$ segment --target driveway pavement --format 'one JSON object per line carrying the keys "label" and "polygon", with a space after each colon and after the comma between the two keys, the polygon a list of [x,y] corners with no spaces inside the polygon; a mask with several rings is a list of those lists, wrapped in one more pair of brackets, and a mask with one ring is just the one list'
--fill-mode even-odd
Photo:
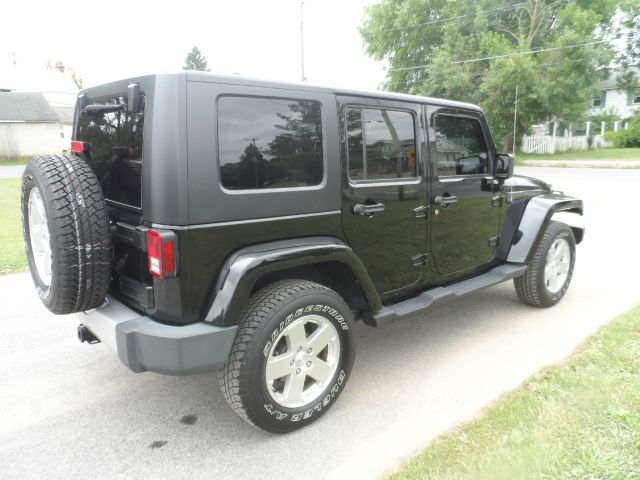
{"label": "driveway pavement", "polygon": [[357,360],[347,389],[328,414],[307,429],[280,437],[253,429],[236,417],[223,401],[214,373],[181,378],[130,373],[106,346],[78,344],[73,318],[52,316],[40,305],[27,274],[0,277],[0,479],[49,478],[106,478],[309,479],[374,478],[389,471],[440,433],[474,416],[506,390],[516,386],[542,366],[564,359],[584,338],[618,314],[640,302],[637,274],[640,254],[637,244],[640,228],[635,209],[640,171],[538,168],[518,168],[517,172],[541,177],[557,188],[585,199],[587,236],[579,247],[573,283],[564,300],[554,308],[542,310],[520,304],[510,282],[472,295],[460,301],[376,330],[359,324]]}
{"label": "driveway pavement", "polygon": [[11,166],[0,166],[0,179],[13,178],[20,178],[25,168],[25,165],[13,165]]}

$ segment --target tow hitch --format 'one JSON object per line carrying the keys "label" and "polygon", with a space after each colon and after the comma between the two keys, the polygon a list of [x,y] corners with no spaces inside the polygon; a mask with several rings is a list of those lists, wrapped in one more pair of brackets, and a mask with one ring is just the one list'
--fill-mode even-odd
{"label": "tow hitch", "polygon": [[77,327],[77,332],[78,340],[82,343],[86,342],[92,344],[100,343],[100,339],[98,339],[85,325],[81,324]]}

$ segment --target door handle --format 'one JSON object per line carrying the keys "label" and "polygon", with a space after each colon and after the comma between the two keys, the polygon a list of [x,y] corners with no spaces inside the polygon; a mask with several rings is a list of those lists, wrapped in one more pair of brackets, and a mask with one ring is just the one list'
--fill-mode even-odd
{"label": "door handle", "polygon": [[357,203],[352,208],[352,214],[372,216],[376,213],[381,212],[385,210],[385,206],[381,203],[369,204],[361,204]]}
{"label": "door handle", "polygon": [[456,196],[447,195],[445,196],[438,196],[434,197],[433,202],[435,204],[440,205],[444,208],[445,208],[452,204],[457,203],[458,199]]}

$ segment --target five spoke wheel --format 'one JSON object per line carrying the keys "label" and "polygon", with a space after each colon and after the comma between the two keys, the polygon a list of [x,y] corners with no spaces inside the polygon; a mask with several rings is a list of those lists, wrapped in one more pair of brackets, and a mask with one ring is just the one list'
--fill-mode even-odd
{"label": "five spoke wheel", "polygon": [[294,408],[311,403],[319,397],[333,377],[338,366],[340,353],[340,339],[336,328],[327,318],[317,315],[308,315],[297,319],[283,329],[274,342],[266,362],[265,377],[267,389],[273,400],[283,407]]}

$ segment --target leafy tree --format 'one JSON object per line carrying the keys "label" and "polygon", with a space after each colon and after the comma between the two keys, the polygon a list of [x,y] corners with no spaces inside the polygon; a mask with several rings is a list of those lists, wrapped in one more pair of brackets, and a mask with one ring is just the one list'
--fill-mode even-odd
{"label": "leafy tree", "polygon": [[75,70],[72,70],[71,73],[72,78],[78,89],[82,89],[83,87],[83,81],[82,77],[75,72]]}
{"label": "leafy tree", "polygon": [[210,71],[206,57],[202,54],[198,48],[194,46],[191,50],[186,56],[185,63],[181,69],[185,70]]}
{"label": "leafy tree", "polygon": [[609,33],[616,6],[615,0],[480,0],[473,2],[462,0],[384,0],[368,9],[361,31],[368,54],[378,60],[387,59],[389,67],[385,88],[389,90],[469,101],[483,106],[496,137],[506,137],[512,129],[515,89],[519,89],[517,130],[520,135],[537,122],[559,118],[569,121],[581,120],[588,109],[607,66],[613,57],[612,47],[602,39]]}

